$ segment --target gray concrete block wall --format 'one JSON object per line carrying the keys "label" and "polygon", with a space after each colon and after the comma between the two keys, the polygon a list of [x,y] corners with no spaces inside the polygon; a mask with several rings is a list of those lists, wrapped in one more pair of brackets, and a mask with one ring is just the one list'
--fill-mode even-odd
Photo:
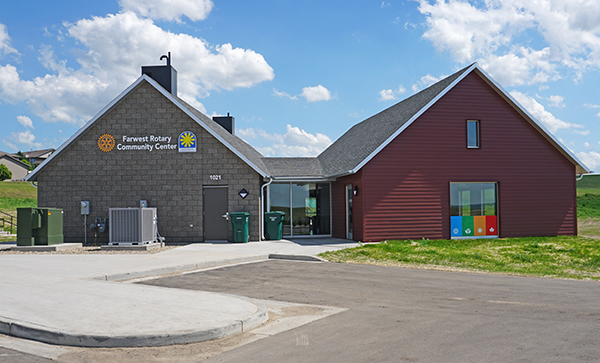
{"label": "gray concrete block wall", "polygon": [[[88,199],[91,203],[91,213],[88,217],[89,224],[97,217],[108,218],[108,208],[127,207],[139,207],[139,200],[148,200],[149,206],[157,208],[159,233],[172,243],[203,242],[202,197],[203,185],[228,185],[229,212],[250,212],[250,240],[259,240],[260,189],[262,177],[149,84],[143,82],[132,91],[59,155],[38,175],[38,204],[42,206],[63,208],[65,242],[82,242],[84,235],[84,218],[80,213],[80,201]],[[148,151],[144,150],[119,151],[115,148],[107,153],[98,148],[98,138],[104,134],[112,135],[118,145],[122,140],[122,136],[172,136],[171,144],[177,144],[177,138],[184,131],[192,131],[197,137],[197,152],[180,153],[177,149]],[[108,233],[102,233],[96,241],[93,231],[88,228],[88,242],[108,243]],[[250,194],[243,200],[237,193],[245,188]],[[209,175],[221,175],[221,180],[211,180]],[[229,241],[233,238],[229,224]]]}

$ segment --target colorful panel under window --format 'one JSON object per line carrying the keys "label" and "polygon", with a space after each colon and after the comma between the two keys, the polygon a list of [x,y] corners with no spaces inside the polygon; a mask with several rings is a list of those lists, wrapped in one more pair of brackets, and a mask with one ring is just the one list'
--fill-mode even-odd
{"label": "colorful panel under window", "polygon": [[497,216],[485,216],[486,220],[486,235],[490,235],[494,236],[499,234],[498,231],[497,220]]}
{"label": "colorful panel under window", "polygon": [[473,216],[463,216],[462,219],[462,235],[465,236],[473,236],[474,234],[474,223]]}
{"label": "colorful panel under window", "polygon": [[460,216],[452,216],[451,219],[451,236],[453,237],[462,236],[462,217]]}
{"label": "colorful panel under window", "polygon": [[474,223],[474,235],[477,236],[485,236],[486,234],[486,216],[475,216],[473,217]]}

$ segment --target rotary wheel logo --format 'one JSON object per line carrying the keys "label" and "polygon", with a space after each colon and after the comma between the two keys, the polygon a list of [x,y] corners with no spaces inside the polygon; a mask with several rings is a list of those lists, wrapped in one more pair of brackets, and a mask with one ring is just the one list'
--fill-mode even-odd
{"label": "rotary wheel logo", "polygon": [[104,152],[108,152],[112,150],[114,148],[115,144],[115,140],[113,136],[109,134],[103,134],[98,140],[98,146],[100,150]]}

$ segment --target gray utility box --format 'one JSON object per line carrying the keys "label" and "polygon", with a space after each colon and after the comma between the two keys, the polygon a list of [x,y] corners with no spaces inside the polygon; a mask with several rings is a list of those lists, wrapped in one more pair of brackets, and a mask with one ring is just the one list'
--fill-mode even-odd
{"label": "gray utility box", "polygon": [[109,208],[109,245],[137,245],[153,243],[157,240],[157,219],[156,208]]}

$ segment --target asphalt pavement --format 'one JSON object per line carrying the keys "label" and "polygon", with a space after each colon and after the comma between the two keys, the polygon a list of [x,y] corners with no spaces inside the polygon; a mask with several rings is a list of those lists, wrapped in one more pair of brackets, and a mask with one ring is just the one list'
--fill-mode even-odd
{"label": "asphalt pavement", "polygon": [[228,293],[261,299],[341,307],[345,311],[250,344],[228,351],[208,360],[218,362],[418,362],[586,362],[600,361],[600,282],[535,278],[487,274],[452,272],[378,266],[269,260],[263,262],[222,268],[204,272],[142,282],[147,285]]}

